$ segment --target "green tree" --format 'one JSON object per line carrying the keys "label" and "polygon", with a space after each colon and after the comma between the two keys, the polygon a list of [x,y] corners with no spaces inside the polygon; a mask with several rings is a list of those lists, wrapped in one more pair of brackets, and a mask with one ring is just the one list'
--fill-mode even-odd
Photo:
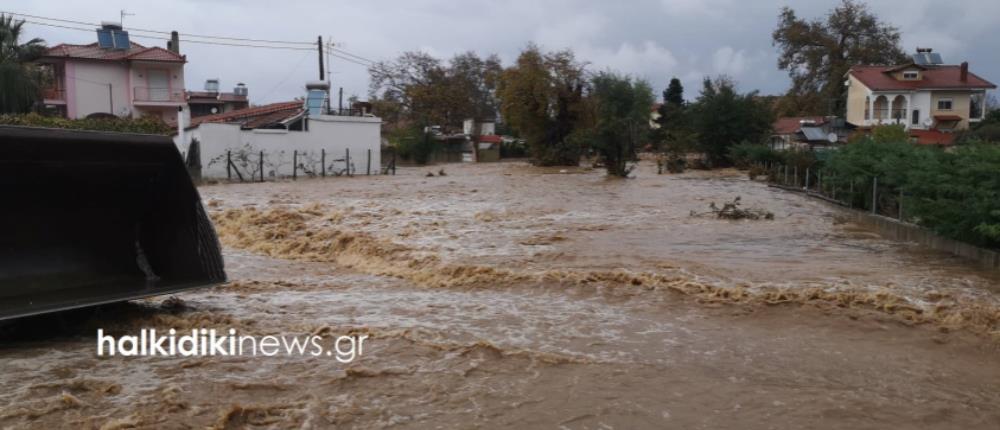
{"label": "green tree", "polygon": [[667,88],[663,93],[663,102],[658,109],[659,116],[656,120],[658,127],[653,134],[653,139],[667,155],[676,160],[692,149],[692,145],[696,138],[690,126],[690,118],[688,118],[687,105],[684,99],[684,90],[680,80],[674,77],[670,82]]}
{"label": "green tree", "polygon": [[36,60],[44,54],[46,48],[45,43],[42,39],[34,38],[22,44],[20,40],[23,32],[24,21],[14,21],[12,16],[0,14],[0,113],[24,113],[30,111],[41,98],[42,75],[32,62]]}
{"label": "green tree", "polygon": [[636,149],[647,136],[648,130],[648,111],[654,100],[651,87],[645,81],[632,79],[609,72],[602,72],[592,79],[590,95],[594,103],[596,124],[590,132],[590,145],[598,153],[610,176],[625,177],[633,170],[627,164],[636,159]]}
{"label": "green tree", "polygon": [[515,64],[502,72],[497,92],[500,102],[500,110],[504,120],[526,140],[532,157],[538,165],[578,165],[581,154],[581,139],[576,132],[586,128],[588,110],[584,95],[587,82],[584,76],[584,64],[577,62],[571,50],[543,54],[536,45],[529,45],[519,56]]}
{"label": "green tree", "polygon": [[420,52],[406,52],[394,60],[377,63],[369,68],[370,80],[369,97],[390,130],[397,128],[406,128],[415,124],[423,126],[438,125],[457,128],[466,118],[494,119],[497,111],[496,89],[502,68],[498,57],[493,55],[483,59],[473,52],[468,52],[457,55],[447,64],[428,54]]}
{"label": "green tree", "polygon": [[670,81],[668,87],[663,94],[664,104],[668,104],[676,106],[681,106],[685,103],[683,95],[684,91],[683,87],[679,79],[674,76]]}
{"label": "green tree", "polygon": [[900,45],[900,33],[896,28],[883,22],[870,12],[866,5],[852,0],[843,0],[841,4],[831,11],[825,18],[808,21],[798,17],[793,9],[786,7],[781,11],[777,28],[772,35],[773,43],[780,51],[778,64],[781,69],[787,71],[792,80],[792,85],[786,96],[789,100],[781,104],[782,115],[824,114],[842,115],[845,109],[844,76],[851,66],[860,64],[871,65],[890,65],[908,61]]}
{"label": "green tree", "polygon": [[769,106],[759,99],[756,92],[742,94],[738,93],[733,82],[729,78],[721,77],[714,80],[705,78],[701,93],[695,104],[691,108],[691,121],[697,134],[698,148],[705,156],[708,163],[714,166],[731,164],[730,147],[743,142],[762,143],[769,137],[773,120],[773,114]]}

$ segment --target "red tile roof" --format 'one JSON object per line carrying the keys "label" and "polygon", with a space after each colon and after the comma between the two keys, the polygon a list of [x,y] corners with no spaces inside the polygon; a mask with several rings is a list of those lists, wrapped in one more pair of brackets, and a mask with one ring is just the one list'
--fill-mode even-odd
{"label": "red tile roof", "polygon": [[253,128],[282,121],[297,115],[304,111],[302,101],[291,101],[271,104],[243,109],[224,113],[193,118],[191,126],[192,128],[204,123],[238,123],[244,128]]}
{"label": "red tile roof", "polygon": [[850,69],[849,73],[872,91],[887,91],[929,89],[996,89],[995,85],[969,71],[967,81],[961,81],[961,66],[953,66],[949,65],[928,67],[922,70],[922,80],[898,80],[891,75],[892,71],[899,70],[901,66],[855,66]]}
{"label": "red tile roof", "polygon": [[825,118],[821,116],[808,116],[806,117],[783,117],[778,119],[772,126],[774,134],[784,135],[797,133],[801,127],[801,121],[805,120],[808,121],[812,121],[817,125],[821,125],[825,123]]}
{"label": "red tile roof", "polygon": [[935,130],[910,130],[910,136],[916,139],[916,143],[920,145],[937,145],[948,146],[954,144],[955,135],[952,133],[947,133]]}
{"label": "red tile roof", "polygon": [[146,47],[134,42],[130,42],[130,48],[126,50],[122,49],[110,49],[100,48],[96,42],[88,45],[60,44],[48,49],[42,57],[47,58],[68,58],[107,61],[128,61],[132,60],[143,61],[176,62],[182,63],[186,62],[186,57],[160,47]]}

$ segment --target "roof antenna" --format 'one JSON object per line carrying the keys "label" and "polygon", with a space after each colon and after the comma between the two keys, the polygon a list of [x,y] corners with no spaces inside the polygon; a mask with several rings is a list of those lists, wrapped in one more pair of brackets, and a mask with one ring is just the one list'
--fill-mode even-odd
{"label": "roof antenna", "polygon": [[129,16],[135,16],[135,14],[133,13],[128,13],[125,9],[121,9],[120,12],[120,24],[123,30],[124,28],[124,17]]}

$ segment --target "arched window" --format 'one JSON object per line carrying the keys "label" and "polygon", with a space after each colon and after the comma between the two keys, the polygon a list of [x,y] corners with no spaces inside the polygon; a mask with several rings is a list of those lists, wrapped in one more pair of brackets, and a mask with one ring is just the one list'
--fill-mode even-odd
{"label": "arched window", "polygon": [[879,96],[875,99],[874,106],[874,119],[880,121],[884,121],[889,119],[889,102],[886,96]]}
{"label": "arched window", "polygon": [[902,95],[898,95],[893,99],[891,115],[890,119],[895,123],[905,123],[907,116],[907,102],[906,98]]}

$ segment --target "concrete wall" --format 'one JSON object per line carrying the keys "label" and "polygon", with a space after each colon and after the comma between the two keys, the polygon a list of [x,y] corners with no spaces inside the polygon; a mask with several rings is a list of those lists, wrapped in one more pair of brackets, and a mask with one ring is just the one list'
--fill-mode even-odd
{"label": "concrete wall", "polygon": [[852,75],[849,75],[849,85],[847,99],[847,122],[857,126],[863,126],[865,123],[864,115],[866,106],[865,101],[870,92],[861,82]]}
{"label": "concrete wall", "polygon": [[977,262],[987,269],[1000,270],[1000,252],[982,248],[963,242],[943,237],[925,228],[868,212],[845,207],[840,203],[829,198],[813,192],[807,192],[797,187],[789,187],[772,184],[770,186],[792,192],[804,194],[830,203],[841,209],[841,213],[854,222],[871,228],[884,237],[894,240],[917,243],[928,248],[948,253]]}
{"label": "concrete wall", "polygon": [[942,237],[927,229],[914,225],[900,222],[893,219],[856,210],[846,210],[853,220],[859,224],[866,225],[874,229],[880,234],[894,240],[918,243],[929,248],[950,253],[954,255],[976,261],[990,269],[1000,270],[1000,252],[977,247],[966,243]]}
{"label": "concrete wall", "polygon": [[320,116],[310,117],[307,131],[265,130],[241,130],[239,125],[207,123],[186,132],[185,142],[181,142],[179,137],[175,136],[175,141],[182,153],[187,154],[191,138],[199,139],[201,152],[202,178],[227,179],[226,153],[230,151],[235,163],[242,164],[239,168],[244,175],[259,171],[256,165],[260,151],[264,151],[264,178],[287,177],[293,174],[293,152],[298,151],[299,176],[305,177],[304,168],[319,174],[321,170],[321,150],[326,152],[325,163],[328,176],[345,169],[346,152],[349,148],[354,174],[367,174],[369,149],[371,154],[370,164],[372,175],[381,172],[381,119],[372,117]]}
{"label": "concrete wall", "polygon": [[117,115],[121,113],[123,108],[131,108],[128,85],[129,77],[129,70],[127,65],[123,63],[74,61],[67,63],[66,71],[67,83],[67,113],[70,118],[83,118],[92,113],[109,113]]}

